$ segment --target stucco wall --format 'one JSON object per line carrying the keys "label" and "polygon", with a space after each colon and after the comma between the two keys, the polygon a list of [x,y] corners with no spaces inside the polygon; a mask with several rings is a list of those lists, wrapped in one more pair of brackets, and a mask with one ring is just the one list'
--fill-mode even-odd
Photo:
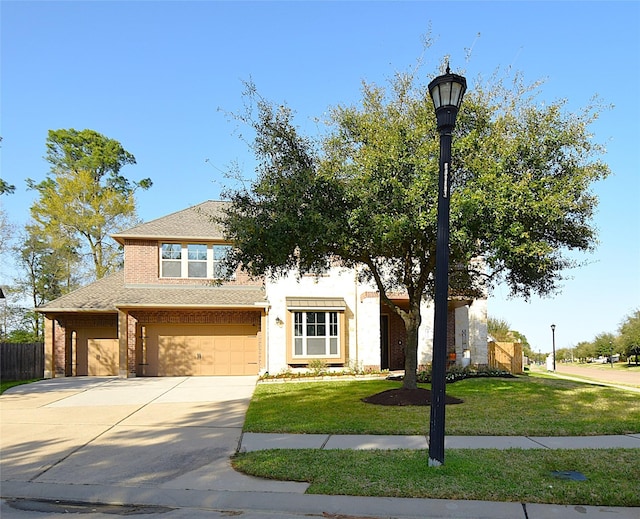
{"label": "stucco wall", "polygon": [[[346,349],[345,365],[351,362],[367,362],[373,359],[375,347],[371,345],[363,350],[356,350],[357,344],[364,344],[362,334],[374,338],[376,334],[375,327],[379,328],[377,307],[375,313],[376,323],[372,322],[370,304],[360,305],[359,295],[361,288],[356,285],[356,279],[354,271],[335,267],[321,277],[291,275],[274,280],[267,280],[265,284],[267,297],[270,307],[267,320],[269,346],[266,370],[271,374],[276,374],[287,369],[287,321],[289,314],[286,301],[286,297],[313,298],[343,298],[346,305],[345,318],[344,343],[340,346]],[[368,324],[368,328],[374,328],[374,331],[364,332]]]}

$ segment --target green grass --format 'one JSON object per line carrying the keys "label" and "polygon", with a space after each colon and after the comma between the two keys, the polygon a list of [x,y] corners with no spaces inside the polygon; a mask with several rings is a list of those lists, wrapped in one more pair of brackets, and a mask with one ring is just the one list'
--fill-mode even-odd
{"label": "green grass", "polygon": [[[640,506],[637,482],[640,478],[640,449],[556,450],[484,450],[446,450],[445,466],[428,468],[427,451],[273,450],[237,454],[232,462],[238,470],[258,477],[311,483],[307,493],[476,500],[614,506]],[[463,399],[463,404],[446,406],[446,435],[540,435],[547,436],[640,433],[640,399],[637,393],[539,375],[512,378],[490,378],[468,379],[447,386],[447,394]],[[429,407],[387,407],[362,403],[361,398],[401,385],[390,381],[336,381],[309,383],[263,384],[258,386],[248,410],[244,431],[266,432],[348,434],[428,434]],[[568,481],[552,478],[551,471],[580,471],[588,481]]]}
{"label": "green grass", "polygon": [[9,381],[0,381],[0,394],[4,393],[6,390],[12,387],[19,385],[26,384],[38,381],[39,379],[31,379],[31,380]]}
{"label": "green grass", "polygon": [[[233,459],[234,468],[258,477],[311,483],[307,493],[319,494],[454,499],[612,506],[640,506],[640,496],[637,485],[640,475],[640,449],[567,450],[561,451],[539,450],[447,450],[445,465],[436,468],[428,467],[427,451],[363,451],[306,449],[261,451],[239,454]],[[551,471],[577,470],[587,477],[587,481],[569,481],[552,478]]]}
{"label": "green grass", "polygon": [[[640,399],[637,393],[565,380],[531,375],[514,378],[480,378],[463,380],[447,386],[447,394],[462,399],[465,403],[446,407],[446,435],[534,435],[543,436],[623,434],[640,432]],[[361,402],[362,398],[392,388],[401,387],[399,382],[376,380],[372,381],[344,381],[272,384],[261,384],[257,387],[247,413],[244,430],[248,432],[353,434],[428,434],[430,407],[396,407],[378,406]]]}

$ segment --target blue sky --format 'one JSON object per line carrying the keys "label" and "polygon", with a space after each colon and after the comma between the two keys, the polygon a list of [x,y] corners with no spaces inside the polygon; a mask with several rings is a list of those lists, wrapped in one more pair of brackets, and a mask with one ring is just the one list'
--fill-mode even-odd
{"label": "blue sky", "polygon": [[[556,347],[568,347],[606,331],[615,331],[622,318],[640,305],[640,2],[624,2],[485,2],[481,1],[347,2],[213,2],[1,1],[1,176],[16,187],[16,193],[0,199],[12,222],[19,226],[27,222],[34,194],[25,190],[24,178],[43,179],[49,168],[43,158],[48,129],[90,128],[121,142],[138,160],[122,172],[132,179],[152,178],[154,187],[138,195],[139,217],[149,220],[219,196],[224,180],[221,173],[236,161],[250,177],[254,160],[223,111],[241,111],[243,80],[253,79],[263,97],[294,108],[301,126],[313,134],[316,130],[314,120],[333,106],[358,102],[362,81],[383,83],[397,71],[407,71],[423,52],[422,38],[430,30],[435,42],[422,58],[424,75],[436,73],[444,55],[450,55],[452,71],[466,74],[471,90],[477,77],[511,67],[531,82],[544,78],[540,101],[566,98],[571,112],[587,105],[595,94],[614,106],[591,127],[596,141],[606,144],[612,176],[594,187],[601,200],[596,219],[601,242],[595,254],[581,257],[588,265],[572,272],[559,296],[527,302],[506,299],[507,290],[499,287],[489,301],[489,314],[509,321],[512,327],[525,334],[535,350],[551,351],[551,323],[556,324]],[[7,257],[2,260],[0,283],[10,283],[12,269]]]}

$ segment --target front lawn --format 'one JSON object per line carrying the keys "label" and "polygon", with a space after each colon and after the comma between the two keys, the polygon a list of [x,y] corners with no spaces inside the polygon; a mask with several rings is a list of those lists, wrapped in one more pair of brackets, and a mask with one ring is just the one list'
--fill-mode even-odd
{"label": "front lawn", "polygon": [[[637,483],[640,479],[640,449],[572,450],[497,450],[491,449],[446,451],[445,465],[436,468],[428,467],[428,453],[424,451],[374,451],[318,450],[309,449],[258,451],[237,455],[233,461],[234,467],[251,475],[273,479],[310,482],[307,493],[318,494],[426,498],[615,506],[640,506]],[[577,471],[586,477],[586,481],[559,480],[551,475],[553,471]]]}
{"label": "front lawn", "polygon": [[[428,452],[401,450],[386,451],[316,450],[257,451],[235,455],[233,466],[244,473],[266,478],[310,482],[308,493],[451,499],[614,506],[640,506],[637,483],[640,479],[640,449],[555,450],[485,449],[446,450],[445,466],[428,468]],[[469,379],[447,385],[447,394],[462,399],[465,403],[446,406],[446,435],[529,435],[548,436],[640,433],[640,399],[638,393],[542,376],[529,375],[515,378],[487,378]],[[360,399],[402,385],[398,382],[380,380],[261,384],[257,387],[248,411],[244,429],[251,432],[321,433],[331,434],[428,434],[430,407],[395,407],[366,404]],[[551,471],[578,471],[586,477],[586,481],[573,481],[554,478]]]}
{"label": "front lawn", "polygon": [[[640,432],[640,399],[637,393],[565,380],[530,375],[513,378],[484,378],[468,379],[447,385],[447,394],[463,400],[462,404],[448,405],[446,409],[446,435],[521,435],[544,436],[620,434]],[[385,390],[400,387],[402,383],[383,380],[368,381],[342,381],[258,384],[247,413],[244,430],[248,432],[275,433],[376,434],[428,434],[430,406],[397,407],[366,404],[360,399]]]}

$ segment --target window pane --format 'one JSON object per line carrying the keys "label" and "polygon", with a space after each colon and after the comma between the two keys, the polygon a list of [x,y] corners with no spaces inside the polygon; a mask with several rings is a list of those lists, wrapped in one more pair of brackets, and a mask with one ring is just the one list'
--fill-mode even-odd
{"label": "window pane", "polygon": [[207,246],[204,244],[190,244],[186,247],[188,248],[188,260],[197,260],[206,261],[207,257]]}
{"label": "window pane", "polygon": [[307,355],[326,355],[326,342],[324,338],[311,338],[307,340]]}
{"label": "window pane", "polygon": [[338,334],[338,325],[337,312],[332,312],[328,315],[330,315],[330,328],[329,335],[335,338]]}
{"label": "window pane", "polygon": [[206,278],[206,262],[192,262],[194,261],[188,263],[188,277],[193,278]]}
{"label": "window pane", "polygon": [[319,323],[325,323],[326,321],[326,315],[327,314],[318,312],[319,313],[315,313],[316,317],[316,322]]}
{"label": "window pane", "polygon": [[330,341],[330,354],[333,355],[337,355],[338,353],[338,339],[336,338],[331,338]]}
{"label": "window pane", "polygon": [[294,342],[295,344],[295,350],[294,354],[297,355],[303,355],[303,340],[300,338],[296,338]]}
{"label": "window pane", "polygon": [[162,261],[162,274],[161,272],[162,277],[181,277],[181,261]]}
{"label": "window pane", "polygon": [[326,336],[326,325],[322,324],[318,324],[316,328],[316,335],[319,336]]}
{"label": "window pane", "polygon": [[181,259],[181,244],[163,243],[162,246],[162,259]]}
{"label": "window pane", "polygon": [[316,321],[316,313],[312,312],[308,312],[306,315],[307,317],[307,323],[315,323]]}
{"label": "window pane", "polygon": [[294,335],[297,337],[301,337],[303,334],[302,313],[297,311],[294,315]]}
{"label": "window pane", "polygon": [[306,330],[307,330],[306,336],[316,336],[316,328],[314,324],[307,324]]}
{"label": "window pane", "polygon": [[213,274],[214,278],[219,279],[233,279],[233,273],[229,269],[224,266],[223,262],[227,255],[231,249],[231,246],[221,245],[214,245],[213,248]]}
{"label": "window pane", "polygon": [[213,248],[214,256],[214,260],[223,260],[227,255],[231,248],[231,246],[223,245],[215,245]]}

